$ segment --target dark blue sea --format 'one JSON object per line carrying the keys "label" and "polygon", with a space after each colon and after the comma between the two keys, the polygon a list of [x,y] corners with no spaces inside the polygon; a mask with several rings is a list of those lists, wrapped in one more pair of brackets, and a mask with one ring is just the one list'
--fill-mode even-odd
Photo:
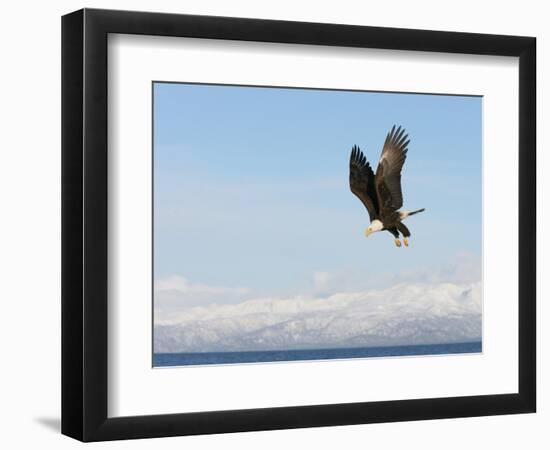
{"label": "dark blue sea", "polygon": [[454,354],[467,353],[480,353],[482,349],[481,342],[422,345],[396,346],[353,348],[311,349],[298,350],[223,352],[173,353],[154,353],[154,367],[173,366],[221,364],[251,363],[285,361],[318,360],[402,356]]}

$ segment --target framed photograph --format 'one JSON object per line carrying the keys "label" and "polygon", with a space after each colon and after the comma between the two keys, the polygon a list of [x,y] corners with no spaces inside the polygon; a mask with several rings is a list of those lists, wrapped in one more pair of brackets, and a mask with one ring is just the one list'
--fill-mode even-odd
{"label": "framed photograph", "polygon": [[62,17],[62,288],[62,433],[83,441],[92,441],[535,412],[536,398],[536,156],[536,38],[327,24],[84,9]]}

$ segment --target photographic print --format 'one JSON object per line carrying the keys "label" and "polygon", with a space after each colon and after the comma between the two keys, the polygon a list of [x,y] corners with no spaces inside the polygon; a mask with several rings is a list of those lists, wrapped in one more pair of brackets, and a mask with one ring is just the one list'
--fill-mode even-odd
{"label": "photographic print", "polygon": [[482,348],[482,97],[455,95],[153,82],[153,367],[480,353]]}

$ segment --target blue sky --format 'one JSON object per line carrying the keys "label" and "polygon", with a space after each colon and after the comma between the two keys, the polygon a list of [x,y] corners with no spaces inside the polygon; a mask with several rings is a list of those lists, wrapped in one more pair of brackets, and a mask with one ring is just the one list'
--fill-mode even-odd
{"label": "blue sky", "polygon": [[[207,286],[239,286],[272,295],[305,292],[312,287],[314,273],[352,273],[351,279],[376,286],[376,278],[421,267],[439,267],[461,254],[481,256],[481,153],[482,98],[476,97],[245,87],[154,83],[154,259],[156,280],[176,274]],[[394,123],[405,126],[411,140],[403,174],[404,209],[426,208],[426,212],[410,218],[406,222],[412,234],[410,248],[396,248],[389,232],[376,233],[366,239],[363,233],[369,222],[368,214],[358,199],[349,191],[348,176],[349,152],[354,144],[359,145],[373,166],[377,163],[384,137]]]}

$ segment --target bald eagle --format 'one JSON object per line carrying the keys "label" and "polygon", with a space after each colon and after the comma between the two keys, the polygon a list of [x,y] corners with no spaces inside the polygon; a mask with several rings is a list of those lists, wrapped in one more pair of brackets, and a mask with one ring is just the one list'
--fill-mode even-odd
{"label": "bald eagle", "polygon": [[401,171],[407,155],[409,140],[405,130],[394,125],[386,137],[375,174],[366,158],[358,146],[352,148],[350,159],[350,173],[349,178],[351,191],[359,198],[368,211],[371,223],[365,230],[366,237],[375,232],[386,230],[394,236],[396,246],[401,247],[400,233],[403,235],[403,242],[405,246],[409,245],[408,239],[411,235],[410,231],[402,222],[405,218],[424,211],[424,208],[413,211],[399,211],[403,204],[403,199],[401,183]]}

